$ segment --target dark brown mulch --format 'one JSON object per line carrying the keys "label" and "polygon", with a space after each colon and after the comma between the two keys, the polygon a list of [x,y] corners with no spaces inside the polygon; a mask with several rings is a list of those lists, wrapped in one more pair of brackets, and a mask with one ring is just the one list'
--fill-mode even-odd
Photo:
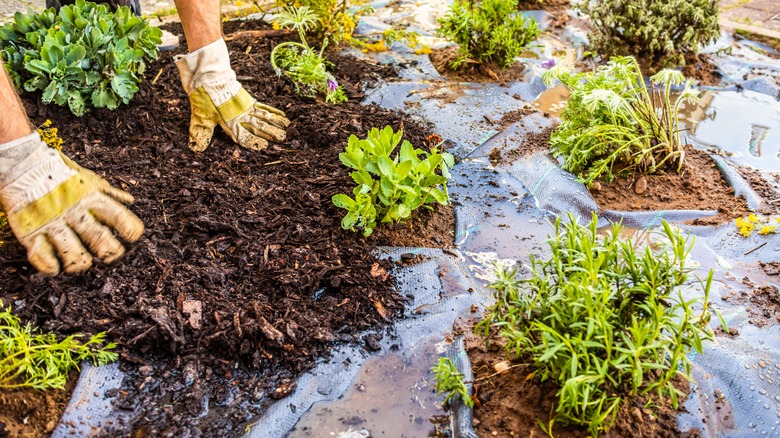
{"label": "dark brown mulch", "polygon": [[0,437],[19,437],[23,436],[38,437],[46,435],[52,432],[69,401],[73,390],[78,380],[78,372],[74,371],[69,374],[65,389],[53,389],[44,391],[27,388],[0,391]]}
{"label": "dark brown mulch", "polygon": [[[471,329],[466,329],[466,348],[476,380],[475,391],[479,402],[474,411],[473,424],[478,436],[507,438],[528,437],[542,438],[548,436],[538,425],[538,421],[546,423],[555,410],[558,387],[550,382],[540,382],[529,375],[531,370],[521,362],[510,362],[510,369],[500,374],[485,378],[495,373],[495,364],[506,360],[506,353],[499,338],[493,333],[488,348],[483,340],[473,335]],[[623,404],[619,410],[613,426],[608,432],[603,433],[599,437],[642,437],[651,438],[700,436],[698,429],[685,433],[678,432],[677,413],[667,401],[660,401],[652,395],[632,399]],[[553,427],[553,437],[582,438],[590,436],[585,429],[557,424]],[[689,390],[689,384],[680,378],[674,382],[675,387],[687,394]],[[651,398],[653,402],[652,410],[644,407]]]}
{"label": "dark brown mulch", "polygon": [[696,80],[696,84],[700,86],[717,86],[721,84],[722,75],[718,69],[713,63],[710,55],[704,54],[695,55],[690,53],[685,55],[685,65],[683,69],[684,75],[688,78],[692,78]]}
{"label": "dark brown mulch", "polygon": [[[389,263],[377,260],[372,254],[374,246],[403,244],[406,228],[367,239],[339,227],[343,212],[330,203],[334,193],[350,193],[354,184],[337,158],[350,134],[365,135],[369,128],[392,125],[416,146],[426,147],[431,130],[401,114],[359,104],[361,85],[389,73],[386,67],[372,67],[339,55],[330,56],[337,65],[335,75],[351,97],[351,102],[334,106],[295,96],[291,84],[276,76],[268,60],[271,48],[284,39],[241,37],[229,42],[234,70],[247,89],[261,101],[283,109],[292,122],[286,142],[257,153],[241,149],[220,132],[206,153],[194,154],[187,149],[188,103],[171,56],[183,52],[186,44],[149,65],[147,79],[131,104],[114,112],[95,110],[79,120],[63,108],[41,105],[34,95],[23,99],[34,124],[51,118],[65,140],[65,152],[81,164],[131,192],[137,199],[132,208],[148,227],[143,237],[116,266],[96,266],[84,275],[42,278],[34,274],[19,243],[9,242],[0,248],[0,299],[16,305],[22,317],[57,333],[105,331],[120,344],[122,367],[129,375],[114,404],[137,413],[138,422],[101,433],[182,436],[199,433],[205,436],[233,436],[242,434],[247,421],[262,413],[272,401],[290,393],[292,380],[340,342],[365,342],[359,337],[366,329],[381,327],[403,308],[402,299],[394,292]],[[452,245],[452,209],[420,213],[419,224],[443,224],[414,244],[439,247]],[[226,24],[225,32],[268,27],[252,21]]]}

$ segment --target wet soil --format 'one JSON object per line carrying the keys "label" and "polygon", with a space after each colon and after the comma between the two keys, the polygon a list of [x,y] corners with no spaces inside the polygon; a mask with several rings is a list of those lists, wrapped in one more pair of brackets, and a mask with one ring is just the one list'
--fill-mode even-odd
{"label": "wet soil", "polygon": [[[558,387],[550,382],[541,382],[529,377],[530,369],[521,362],[516,361],[510,362],[510,369],[488,379],[480,380],[495,373],[494,365],[506,360],[505,350],[496,336],[491,336],[490,347],[486,347],[482,339],[468,333],[466,340],[466,348],[476,380],[475,389],[479,403],[474,411],[473,426],[479,437],[531,437],[540,438],[548,436],[538,425],[537,420],[546,423],[555,409]],[[701,436],[697,431],[680,433],[677,428],[677,411],[672,408],[667,401],[662,402],[652,395],[651,397],[637,397],[623,404],[618,413],[613,428],[600,436],[605,437],[685,437]],[[553,432],[554,437],[589,437],[586,429],[554,425]],[[688,394],[689,384],[681,379],[674,382],[676,388]],[[644,408],[652,397],[653,409]]]}
{"label": "wet soil", "polygon": [[[763,328],[772,325],[780,324],[780,292],[776,286],[769,285],[754,288],[751,292],[743,291],[731,291],[723,297],[723,300],[742,305],[746,308],[749,317],[748,322],[757,327]],[[746,278],[742,282],[749,286],[756,286]]]}
{"label": "wet soil", "polygon": [[60,390],[54,389],[44,391],[27,388],[0,391],[0,437],[39,437],[47,435],[52,432],[69,401],[78,379],[78,372],[74,371],[69,374],[65,388]]}
{"label": "wet soil", "polygon": [[[733,188],[726,182],[716,164],[706,152],[686,148],[686,160],[681,173],[670,172],[664,174],[636,175],[626,178],[617,177],[611,182],[599,181],[590,188],[591,194],[602,209],[622,211],[661,210],[717,210],[719,215],[693,221],[698,225],[709,225],[725,222],[748,213],[746,203],[743,197],[735,198]],[[647,188],[642,191],[643,184]]]}
{"label": "wet soil", "polygon": [[[453,239],[452,208],[421,212],[414,223],[378,233],[369,239],[339,227],[344,212],[331,204],[333,194],[350,193],[354,184],[338,158],[350,134],[363,135],[372,127],[393,126],[416,146],[427,148],[433,131],[402,114],[359,104],[363,85],[391,72],[385,67],[373,67],[339,55],[328,55],[336,65],[335,76],[352,100],[337,107],[294,95],[291,84],[275,75],[268,60],[272,46],[291,37],[257,39],[249,35],[229,41],[233,67],[245,87],[259,100],[284,110],[291,121],[286,142],[256,153],[239,148],[219,131],[208,151],[196,155],[187,149],[188,103],[171,56],[184,51],[186,43],[148,66],[148,76],[132,103],[113,112],[98,110],[78,119],[62,108],[40,104],[38,96],[25,96],[24,103],[35,125],[51,118],[65,140],[65,153],[135,195],[133,209],[146,224],[146,232],[119,263],[111,266],[98,265],[83,275],[43,278],[34,274],[19,243],[9,242],[0,248],[0,299],[14,304],[17,314],[47,330],[63,334],[105,332],[120,345],[121,367],[127,374],[120,391],[111,391],[115,406],[131,414],[131,425],[117,420],[96,435],[191,436],[234,436],[242,434],[247,423],[294,389],[294,378],[327,354],[332,345],[345,342],[368,343],[360,334],[383,326],[403,308],[403,299],[394,292],[390,263],[378,260],[371,252],[378,245],[451,246]],[[265,24],[249,21],[226,23],[225,33],[268,28]],[[412,229],[418,236],[413,242],[405,237]],[[167,29],[180,34],[177,24]]]}
{"label": "wet soil", "polygon": [[695,55],[690,53],[685,55],[685,65],[683,69],[683,74],[688,78],[693,78],[698,86],[719,86],[721,83],[722,76],[718,69],[712,62],[710,55],[704,54]]}
{"label": "wet soil", "polygon": [[745,178],[752,188],[763,200],[763,204],[759,209],[759,213],[769,215],[776,214],[780,209],[780,190],[777,189],[780,187],[780,173],[774,172],[764,172],[741,165],[738,169],[739,173]]}
{"label": "wet soil", "polygon": [[444,48],[432,51],[429,56],[432,63],[439,73],[446,78],[455,82],[465,82],[488,83],[494,82],[501,83],[522,80],[526,69],[524,64],[517,62],[504,69],[495,64],[478,65],[470,66],[464,64],[460,69],[455,70],[450,67],[450,62],[457,57],[457,46],[449,46]]}

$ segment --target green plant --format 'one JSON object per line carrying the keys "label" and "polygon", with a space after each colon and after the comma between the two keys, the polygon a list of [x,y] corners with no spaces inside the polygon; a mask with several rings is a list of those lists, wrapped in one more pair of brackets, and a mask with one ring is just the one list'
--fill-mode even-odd
{"label": "green plant", "polygon": [[[636,60],[631,57],[616,57],[592,72],[574,74],[563,66],[555,66],[542,76],[549,86],[557,79],[567,87],[570,95],[567,106],[561,116],[561,122],[549,139],[553,155],[564,157],[563,169],[578,174],[588,185],[603,175],[608,181],[614,178],[613,170],[649,173],[672,168],[679,172],[685,162],[685,150],[680,138],[679,109],[683,102],[695,103],[698,99],[698,92],[680,71],[664,69],[651,78],[653,85],[649,91]],[[683,84],[683,88],[674,101],[671,96],[672,87]]]}
{"label": "green plant", "polygon": [[451,359],[447,358],[440,358],[439,361],[431,370],[435,375],[436,384],[435,388],[438,393],[446,393],[444,400],[445,403],[450,402],[457,394],[466,406],[474,408],[474,402],[472,398],[469,394],[461,373],[459,373]]}
{"label": "green plant", "polygon": [[671,383],[677,375],[690,379],[690,361],[687,355],[691,350],[701,353],[703,340],[711,340],[709,296],[713,273],[711,269],[703,286],[703,298],[686,299],[681,290],[693,269],[685,264],[693,244],[665,222],[659,235],[649,235],[647,241],[621,238],[622,226],[615,223],[607,234],[598,233],[595,213],[589,226],[581,226],[570,213],[564,225],[559,217],[555,223],[555,234],[547,240],[553,255],[545,261],[530,256],[531,279],[516,280],[516,270],[500,273],[499,281],[492,284],[496,301],[477,328],[486,335],[491,327],[497,329],[510,355],[532,362],[535,376],[542,381],[551,380],[559,385],[558,402],[550,427],[555,421],[586,426],[593,436],[610,427],[621,404],[629,397],[651,393],[669,398],[676,409],[679,393]]}
{"label": "green plant", "polygon": [[439,28],[436,34],[459,44],[458,57],[449,64],[454,69],[458,69],[465,65],[495,63],[502,68],[506,68],[513,63],[515,58],[527,46],[539,36],[540,31],[534,18],[525,19],[517,11],[517,2],[512,0],[482,0],[478,2],[471,0],[455,0],[445,16],[439,20]]}
{"label": "green plant", "polygon": [[306,31],[319,39],[326,40],[331,44],[338,44],[343,41],[350,40],[357,24],[361,16],[373,13],[373,8],[367,5],[363,5],[361,1],[335,0],[276,0],[277,6],[281,9],[297,8],[306,7],[315,15],[316,19],[312,25]]}
{"label": "green plant", "polygon": [[[401,143],[402,131],[395,132],[389,125],[381,130],[374,128],[370,130],[366,139],[358,139],[354,134],[350,137],[345,152],[339,154],[340,161],[346,166],[354,170],[350,175],[357,185],[353,191],[354,199],[344,194],[333,195],[332,201],[336,206],[348,210],[340,225],[345,229],[362,228],[364,236],[369,236],[375,227],[377,219],[382,223],[396,222],[410,218],[413,211],[421,207],[431,208],[428,204],[438,203],[444,205],[449,204],[449,196],[446,183],[450,176],[449,169],[454,165],[454,158],[448,153],[439,151],[435,146],[430,153],[415,148],[406,140]],[[399,152],[391,159],[391,155],[401,142]]]}
{"label": "green plant", "polygon": [[718,21],[718,0],[605,0],[595,1],[581,0],[575,6],[589,16],[593,28],[589,36],[593,49],[603,56],[630,55],[641,57],[653,64],[676,66],[684,64],[684,53],[697,53],[700,46],[715,40],[720,36]]}
{"label": "green plant", "polygon": [[150,26],[145,19],[136,16],[126,7],[120,7],[112,13],[107,5],[77,0],[74,5],[63,6],[57,15],[52,7],[42,12],[15,13],[13,22],[6,23],[0,30],[0,43],[2,47],[2,57],[14,85],[29,92],[42,91],[42,101],[68,107],[76,116],[81,116],[92,107],[115,109],[122,103],[127,104],[138,90],[146,60],[157,59],[157,45],[161,43],[161,30]]}
{"label": "green plant", "polygon": [[42,334],[30,324],[22,325],[19,318],[11,313],[10,307],[3,310],[3,304],[0,300],[0,388],[6,389],[22,387],[31,387],[37,389],[64,388],[68,373],[73,369],[78,369],[79,362],[86,359],[92,360],[96,365],[103,365],[116,360],[118,356],[116,352],[108,351],[115,348],[116,344],[110,343],[101,348],[96,348],[104,342],[105,334],[100,333],[91,337],[84,344],[77,341],[82,335],[72,335],[59,342],[55,334]]}
{"label": "green plant", "polygon": [[347,100],[347,96],[331,74],[326,70],[333,65],[324,59],[323,52],[328,43],[325,39],[319,52],[312,49],[306,41],[305,32],[313,27],[317,19],[316,14],[306,6],[289,8],[277,15],[275,22],[279,27],[290,28],[298,32],[301,42],[285,42],[276,46],[271,53],[271,62],[277,74],[287,76],[293,83],[298,94],[309,97],[314,97],[318,94],[323,95],[327,103],[339,103]]}

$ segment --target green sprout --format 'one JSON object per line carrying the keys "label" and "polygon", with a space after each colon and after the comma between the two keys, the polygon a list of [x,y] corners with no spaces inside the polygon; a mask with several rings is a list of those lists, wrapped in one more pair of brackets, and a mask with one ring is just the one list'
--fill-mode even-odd
{"label": "green sprout", "polygon": [[314,97],[319,94],[324,96],[327,103],[337,103],[347,101],[347,96],[327,69],[333,66],[322,56],[327,44],[327,39],[325,39],[319,52],[312,49],[306,40],[305,33],[309,30],[314,28],[318,20],[318,16],[306,5],[298,8],[292,7],[286,9],[277,15],[275,22],[279,27],[292,29],[298,32],[301,42],[285,42],[276,46],[271,53],[271,63],[278,76],[284,74],[292,81],[298,94],[309,97]]}
{"label": "green sprout", "polygon": [[446,393],[444,403],[450,402],[457,394],[465,405],[472,408],[474,407],[474,400],[469,394],[461,373],[459,373],[451,359],[447,358],[440,358],[439,361],[431,370],[435,375],[437,393]]}
{"label": "green sprout", "polygon": [[702,284],[703,297],[686,298],[681,291],[693,269],[685,265],[693,244],[664,221],[662,231],[646,241],[622,238],[623,226],[615,223],[607,234],[598,232],[595,213],[589,226],[580,225],[570,213],[565,224],[558,218],[555,223],[555,233],[548,241],[552,254],[546,261],[530,256],[531,278],[523,280],[516,279],[517,270],[499,272],[501,281],[491,284],[496,301],[476,328],[486,336],[493,327],[505,342],[508,355],[531,362],[535,375],[542,381],[551,380],[559,386],[558,401],[549,430],[554,422],[586,426],[593,437],[610,428],[621,405],[631,397],[650,393],[669,398],[676,410],[681,393],[671,383],[678,375],[690,380],[691,363],[688,355],[691,351],[702,352],[704,341],[713,339],[710,321],[709,295],[713,277],[712,269]]}
{"label": "green sprout", "polygon": [[117,353],[110,351],[116,347],[116,343],[110,343],[101,348],[96,348],[105,342],[105,333],[100,333],[90,337],[84,344],[77,341],[82,335],[72,335],[60,341],[55,334],[42,334],[30,324],[22,325],[20,319],[11,313],[10,307],[3,310],[3,304],[0,300],[0,359],[0,388],[7,389],[27,387],[43,390],[51,388],[64,389],[68,373],[77,368],[80,361],[89,359],[99,366],[115,361],[118,357]]}

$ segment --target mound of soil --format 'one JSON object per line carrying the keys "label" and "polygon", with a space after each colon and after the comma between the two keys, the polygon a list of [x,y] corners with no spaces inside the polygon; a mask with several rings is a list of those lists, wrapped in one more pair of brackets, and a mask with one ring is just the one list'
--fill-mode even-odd
{"label": "mound of soil", "polygon": [[[473,330],[466,329],[466,350],[471,361],[475,380],[475,392],[479,401],[474,411],[473,426],[479,436],[492,437],[531,437],[540,438],[548,436],[538,425],[537,420],[546,423],[555,409],[558,387],[550,382],[539,382],[535,379],[528,378],[530,371],[522,362],[512,362],[508,371],[495,375],[494,365],[506,360],[505,350],[498,337],[492,335],[488,349],[483,340],[473,335]],[[611,430],[599,436],[613,438],[628,437],[655,438],[661,437],[700,436],[697,430],[685,434],[677,430],[677,412],[666,402],[660,401],[653,396],[642,396],[623,404]],[[555,425],[552,432],[554,437],[573,438],[590,437],[586,429]],[[675,387],[687,394],[689,390],[688,383],[679,378],[674,383]],[[650,399],[654,402],[652,410],[644,407]]]}
{"label": "mound of soil", "polygon": [[59,419],[67,405],[78,378],[78,372],[70,372],[67,385],[61,390],[50,390],[44,391],[27,388],[0,391],[0,437],[18,437],[22,436],[39,437],[47,435],[53,431]]}
{"label": "mound of soil", "polygon": [[[241,149],[220,131],[207,151],[196,155],[186,147],[190,108],[171,57],[184,51],[185,45],[148,66],[148,76],[132,103],[113,112],[97,110],[79,119],[63,108],[41,105],[38,96],[25,96],[25,105],[34,123],[53,120],[65,141],[65,152],[81,164],[131,192],[137,200],[132,208],[146,224],[146,232],[119,263],[111,266],[98,265],[83,275],[42,278],[26,263],[24,249],[14,241],[0,247],[0,299],[15,304],[15,312],[45,329],[63,334],[107,331],[110,338],[119,342],[123,368],[128,374],[114,404],[134,413],[135,423],[97,432],[108,435],[129,435],[131,431],[152,436],[233,436],[243,434],[245,424],[295,388],[291,381],[339,342],[364,342],[360,334],[371,328],[380,328],[404,307],[393,286],[390,264],[371,255],[376,245],[404,245],[410,229],[419,234],[415,245],[446,248],[453,242],[452,209],[421,212],[413,224],[380,233],[368,240],[339,226],[344,212],[331,204],[335,193],[350,193],[354,185],[338,157],[351,133],[363,137],[370,128],[391,125],[416,146],[427,147],[431,130],[401,114],[357,103],[363,84],[392,73],[387,67],[372,67],[343,56],[329,55],[336,66],[335,75],[352,100],[337,107],[294,95],[292,84],[276,76],[268,60],[272,47],[289,37],[258,39],[249,34],[228,42],[234,69],[245,87],[259,100],[284,110],[292,122],[287,142],[258,153]],[[225,32],[268,28],[263,22],[227,22]],[[181,34],[178,24],[167,29]]]}

